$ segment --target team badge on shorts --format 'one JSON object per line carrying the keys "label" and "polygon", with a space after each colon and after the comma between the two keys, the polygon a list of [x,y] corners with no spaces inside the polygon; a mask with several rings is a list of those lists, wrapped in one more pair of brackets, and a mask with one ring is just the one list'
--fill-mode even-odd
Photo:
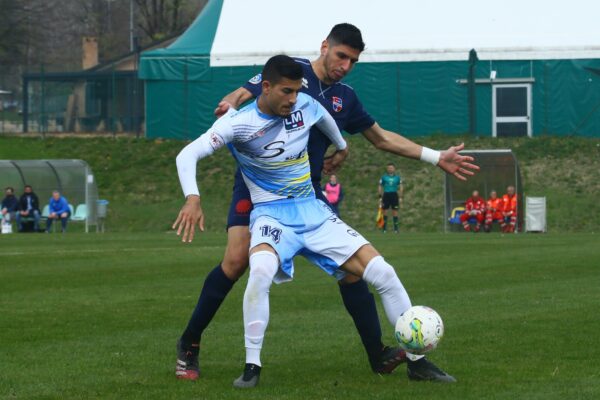
{"label": "team badge on shorts", "polygon": [[332,103],[333,109],[335,112],[339,112],[342,110],[343,106],[342,99],[334,96],[333,98],[332,96]]}

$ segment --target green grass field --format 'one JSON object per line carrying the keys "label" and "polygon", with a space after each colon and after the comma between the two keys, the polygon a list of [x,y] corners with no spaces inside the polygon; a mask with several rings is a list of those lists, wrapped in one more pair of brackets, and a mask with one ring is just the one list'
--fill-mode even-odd
{"label": "green grass field", "polygon": [[[271,288],[271,320],[263,353],[264,367],[260,386],[252,391],[236,391],[230,384],[240,374],[244,358],[241,304],[246,278],[236,285],[204,336],[201,359],[202,377],[198,382],[180,382],[174,378],[175,344],[195,304],[204,275],[222,258],[225,234],[208,233],[191,245],[183,245],[173,233],[127,233],[87,234],[71,232],[65,235],[24,234],[0,235],[0,398],[5,399],[488,399],[600,399],[600,359],[598,306],[600,282],[599,236],[595,234],[501,235],[433,234],[367,235],[395,268],[415,303],[432,306],[444,317],[447,335],[430,358],[458,378],[458,384],[446,385],[408,382],[403,365],[391,377],[372,374],[352,323],[343,306],[334,280],[300,260],[294,282]],[[382,319],[386,343],[393,343],[392,328]]]}

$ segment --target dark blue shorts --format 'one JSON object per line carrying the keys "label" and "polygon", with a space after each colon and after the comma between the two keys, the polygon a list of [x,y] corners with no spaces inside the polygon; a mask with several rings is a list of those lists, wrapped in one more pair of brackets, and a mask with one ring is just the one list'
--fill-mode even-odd
{"label": "dark blue shorts", "polygon": [[[250,214],[253,208],[249,191],[244,181],[240,170],[238,169],[235,175],[232,197],[227,220],[227,228],[234,226],[249,226]],[[329,205],[329,203],[323,194],[318,182],[313,182],[316,198],[321,200]]]}

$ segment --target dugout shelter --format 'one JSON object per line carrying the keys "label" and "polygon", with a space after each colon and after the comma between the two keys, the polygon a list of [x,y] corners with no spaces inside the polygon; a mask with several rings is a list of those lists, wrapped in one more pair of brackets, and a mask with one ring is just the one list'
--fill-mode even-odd
{"label": "dugout shelter", "polygon": [[0,187],[4,188],[8,186],[13,187],[17,198],[21,196],[25,185],[31,185],[34,192],[39,198],[40,210],[43,216],[45,209],[54,190],[58,190],[62,195],[66,197],[70,205],[73,206],[71,220],[85,222],[85,231],[89,233],[89,225],[97,225],[96,205],[98,198],[98,193],[95,178],[90,167],[85,161],[76,159],[56,159],[52,160],[0,160]]}
{"label": "dugout shelter", "polygon": [[480,171],[466,181],[461,181],[448,174],[444,174],[445,205],[444,210],[444,232],[463,231],[462,227],[456,220],[457,211],[463,206],[474,190],[478,190],[481,197],[487,200],[491,190],[496,190],[499,198],[505,195],[507,186],[514,186],[517,194],[517,220],[516,231],[523,231],[523,219],[524,199],[521,175],[516,155],[509,149],[499,149],[495,150],[464,150],[459,153],[475,157],[475,163],[480,167]]}
{"label": "dugout shelter", "polygon": [[[344,82],[355,88],[368,112],[385,128],[411,137],[435,133],[462,134],[469,132],[483,136],[535,136],[544,134],[600,137],[600,26],[597,22],[600,3],[585,0],[532,2],[505,0],[501,5],[471,0],[457,0],[450,2],[427,0],[413,2],[386,0],[367,3],[362,0],[335,2],[306,0],[292,7],[289,3],[270,0],[210,0],[193,24],[167,48],[142,52],[139,75],[145,82],[146,137],[193,139],[208,129],[214,121],[213,110],[220,99],[258,73],[269,57],[281,53],[313,60],[318,57],[321,43],[335,23],[350,22],[361,29],[366,46],[358,64]],[[471,48],[477,51],[469,57]]]}

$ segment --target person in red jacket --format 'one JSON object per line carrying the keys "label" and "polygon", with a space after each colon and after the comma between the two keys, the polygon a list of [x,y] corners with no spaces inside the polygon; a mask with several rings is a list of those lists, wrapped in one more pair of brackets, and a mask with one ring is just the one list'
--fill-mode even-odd
{"label": "person in red jacket", "polygon": [[330,177],[329,182],[323,187],[323,191],[325,194],[326,199],[327,199],[332,210],[340,218],[339,208],[339,204],[343,198],[343,193],[341,185],[338,183],[336,175],[332,174]]}
{"label": "person in red jacket", "polygon": [[469,221],[472,217],[476,219],[476,226],[474,229],[475,232],[479,232],[481,225],[484,221],[485,209],[485,203],[484,199],[479,196],[479,192],[476,190],[474,190],[471,197],[466,201],[465,206],[465,212],[461,215],[460,219],[464,227],[465,231],[471,231]]}
{"label": "person in red jacket", "polygon": [[491,226],[494,221],[497,221],[500,225],[502,230],[504,231],[506,224],[502,213],[503,207],[503,202],[502,198],[497,197],[497,193],[494,189],[490,193],[490,198],[487,200],[486,205],[485,221],[484,230],[489,233],[491,230]]}
{"label": "person in red jacket", "polygon": [[515,232],[516,223],[517,219],[517,197],[514,186],[507,186],[507,193],[503,195],[502,199],[503,201],[503,208],[502,212],[505,224],[503,228],[503,232],[507,233],[511,233]]}

